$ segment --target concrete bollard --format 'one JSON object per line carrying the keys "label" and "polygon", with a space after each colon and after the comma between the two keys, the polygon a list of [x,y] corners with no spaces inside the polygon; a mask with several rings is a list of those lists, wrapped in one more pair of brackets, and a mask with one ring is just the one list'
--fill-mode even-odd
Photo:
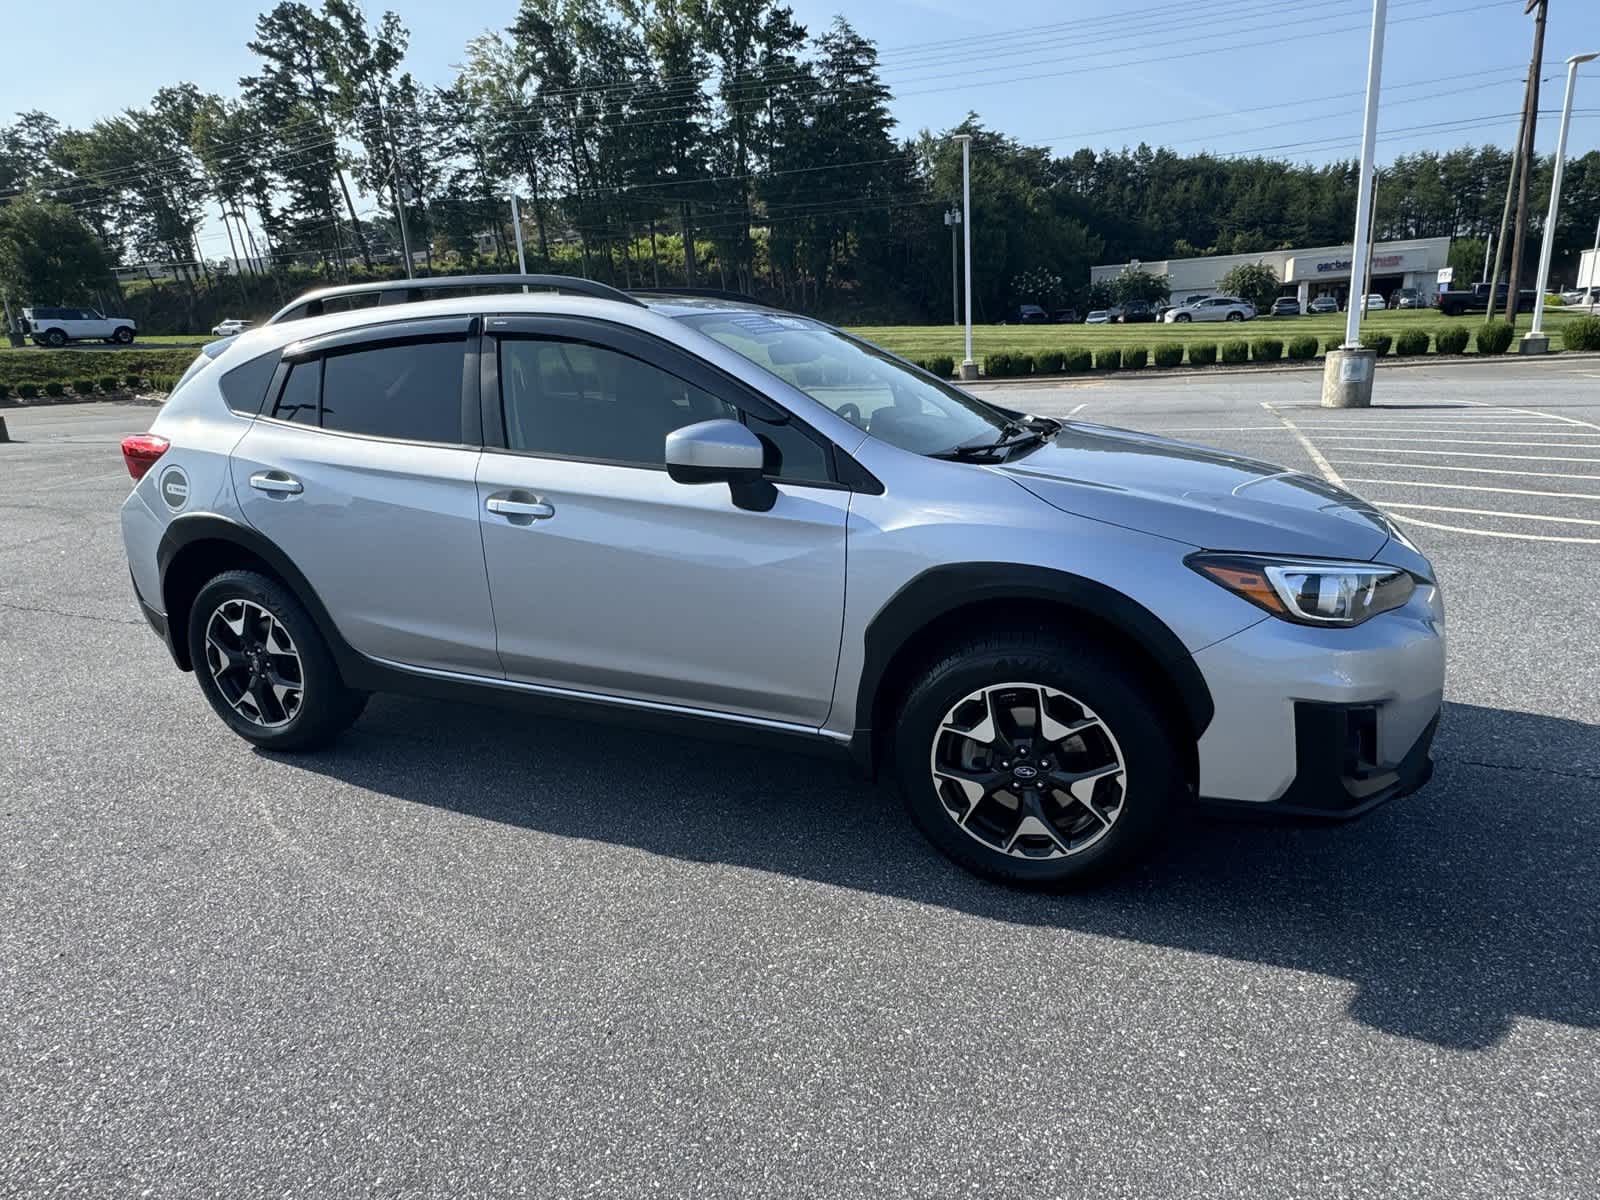
{"label": "concrete bollard", "polygon": [[1349,408],[1370,407],[1376,356],[1376,350],[1366,348],[1329,350],[1326,356],[1320,406],[1332,408]]}
{"label": "concrete bollard", "polygon": [[11,441],[6,425],[5,418],[0,415],[0,444],[7,443]]}

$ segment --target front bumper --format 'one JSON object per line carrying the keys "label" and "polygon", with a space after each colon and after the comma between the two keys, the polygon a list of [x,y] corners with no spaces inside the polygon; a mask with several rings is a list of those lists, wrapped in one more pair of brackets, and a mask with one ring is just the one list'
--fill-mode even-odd
{"label": "front bumper", "polygon": [[1352,629],[1310,628],[1269,618],[1194,655],[1217,707],[1215,716],[1198,743],[1198,793],[1207,800],[1302,814],[1351,817],[1423,785],[1431,772],[1429,750],[1442,703],[1445,654],[1442,605],[1436,586],[1420,587],[1406,606]]}

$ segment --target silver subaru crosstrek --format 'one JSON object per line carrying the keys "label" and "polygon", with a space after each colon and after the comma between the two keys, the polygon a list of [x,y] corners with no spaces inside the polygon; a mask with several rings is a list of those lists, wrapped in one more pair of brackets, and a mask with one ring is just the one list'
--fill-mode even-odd
{"label": "silver subaru crosstrek", "polygon": [[150,428],[122,445],[135,485],[121,516],[134,587],[146,617],[230,728],[264,749],[319,747],[350,725],[374,690],[509,701],[572,716],[605,715],[796,742],[842,753],[901,792],[913,819],[941,851],[976,871],[1014,883],[1052,885],[1107,871],[1144,849],[1188,799],[1335,818],[1357,814],[1426,782],[1444,675],[1443,606],[1430,564],[1375,508],[1317,478],[1185,442],[1002,409],[828,325],[722,294],[626,293],[584,280],[512,275],[333,288],[300,299],[264,326],[205,349]]}

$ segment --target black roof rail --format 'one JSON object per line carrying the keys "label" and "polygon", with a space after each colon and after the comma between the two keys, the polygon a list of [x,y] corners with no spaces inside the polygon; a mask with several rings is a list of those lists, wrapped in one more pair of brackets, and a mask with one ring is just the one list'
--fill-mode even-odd
{"label": "black roof rail", "polygon": [[378,281],[321,288],[303,295],[273,315],[266,324],[322,315],[326,301],[346,296],[377,295],[379,305],[414,303],[430,298],[429,293],[483,289],[510,291],[535,287],[641,306],[642,302],[622,290],[600,282],[579,277],[544,274],[487,274],[429,277],[418,279]]}
{"label": "black roof rail", "polygon": [[629,294],[633,296],[671,296],[725,300],[746,303],[771,308],[776,306],[752,296],[732,290],[706,287],[692,287],[663,286],[659,287],[640,287],[631,289]]}

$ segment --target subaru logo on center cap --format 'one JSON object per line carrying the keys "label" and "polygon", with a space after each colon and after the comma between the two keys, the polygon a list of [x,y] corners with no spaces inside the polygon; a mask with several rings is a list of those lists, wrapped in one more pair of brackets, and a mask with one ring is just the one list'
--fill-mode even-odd
{"label": "subaru logo on center cap", "polygon": [[1031,779],[1036,777],[1039,772],[1035,767],[1025,764],[1019,764],[1012,769],[1014,774],[1017,778],[1024,779]]}
{"label": "subaru logo on center cap", "polygon": [[182,509],[186,503],[189,492],[189,484],[186,476],[180,468],[171,467],[160,476],[159,489],[163,500],[170,509],[177,510]]}

